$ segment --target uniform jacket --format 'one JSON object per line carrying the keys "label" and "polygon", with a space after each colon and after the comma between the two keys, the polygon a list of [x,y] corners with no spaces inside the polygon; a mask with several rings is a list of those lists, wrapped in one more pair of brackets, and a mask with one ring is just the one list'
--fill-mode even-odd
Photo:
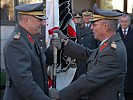
{"label": "uniform jacket", "polygon": [[85,48],[75,44],[73,42],[69,41],[67,45],[64,48],[64,52],[70,56],[77,59],[83,60],[87,62],[87,66],[88,68],[87,73],[82,75],[75,81],[67,87],[61,90],[60,92],[61,100],[78,100],[82,97],[86,95],[87,96],[88,94],[88,100],[124,100],[124,96],[122,92],[123,92],[125,76],[126,72],[126,49],[123,43],[119,34],[116,34],[109,39],[101,46],[97,49],[92,52],[93,51],[88,50]]}
{"label": "uniform jacket", "polygon": [[43,51],[42,51],[38,45],[34,40],[29,32],[19,25],[15,28],[15,29],[11,36],[5,45],[4,50],[5,61],[5,65],[7,70],[7,82],[5,91],[4,96],[4,100],[49,100],[51,99],[47,96],[48,94],[48,86],[47,79],[48,81],[46,70],[46,56]]}
{"label": "uniform jacket", "polygon": [[127,37],[126,35],[125,40],[123,34],[121,27],[118,29],[118,33],[119,32],[126,47],[127,51],[127,72],[125,84],[125,91],[131,93],[133,93],[133,28],[129,27],[127,34]]}
{"label": "uniform jacket", "polygon": [[77,43],[85,47],[88,47],[90,49],[94,49],[98,47],[97,40],[94,39],[94,37],[93,33],[90,28],[91,27],[86,27],[84,23],[82,24],[80,24],[76,25],[77,41]]}
{"label": "uniform jacket", "polygon": [[[94,36],[92,30],[90,28],[91,24],[89,27],[86,27],[84,23],[76,25],[77,40],[77,43],[92,50],[92,49],[96,49],[98,46],[98,42],[95,38],[94,40]],[[86,66],[86,62],[82,61],[77,61],[77,67],[78,65],[76,73],[75,78],[76,79],[81,75],[85,73],[87,71],[85,67],[82,66]]]}

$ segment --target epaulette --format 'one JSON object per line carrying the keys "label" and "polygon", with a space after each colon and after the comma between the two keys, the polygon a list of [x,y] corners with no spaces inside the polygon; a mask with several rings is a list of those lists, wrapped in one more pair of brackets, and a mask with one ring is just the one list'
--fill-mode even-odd
{"label": "epaulette", "polygon": [[20,39],[21,34],[19,32],[15,34],[13,38],[16,40]]}
{"label": "epaulette", "polygon": [[115,50],[117,47],[116,43],[114,42],[112,42],[110,46],[111,46],[111,48]]}

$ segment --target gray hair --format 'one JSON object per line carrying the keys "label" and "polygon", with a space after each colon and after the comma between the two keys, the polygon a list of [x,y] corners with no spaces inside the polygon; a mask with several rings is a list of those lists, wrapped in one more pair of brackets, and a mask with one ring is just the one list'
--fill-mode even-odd
{"label": "gray hair", "polygon": [[129,25],[130,25],[131,21],[131,17],[127,14],[123,14],[123,15],[119,17],[118,21],[120,24],[121,20],[122,17],[127,17]]}
{"label": "gray hair", "polygon": [[24,18],[30,16],[28,15],[18,14],[18,17],[19,21],[22,21]]}
{"label": "gray hair", "polygon": [[106,20],[105,18],[104,23],[108,25],[109,25],[109,29],[107,30],[112,31],[116,31],[117,30],[118,20],[107,20],[109,19]]}

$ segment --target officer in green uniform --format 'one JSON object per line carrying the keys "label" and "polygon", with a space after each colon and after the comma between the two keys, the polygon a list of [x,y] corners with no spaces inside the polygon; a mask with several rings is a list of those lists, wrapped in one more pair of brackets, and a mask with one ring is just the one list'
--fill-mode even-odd
{"label": "officer in green uniform", "polygon": [[[33,4],[29,4],[17,6],[14,8],[18,11],[19,15],[19,23],[15,28],[9,39],[5,45],[4,50],[5,64],[7,71],[7,82],[5,90],[3,99],[6,100],[52,100],[50,99],[52,98],[48,97],[49,92],[48,85],[47,69],[47,65],[51,63],[52,61],[52,54],[50,51],[53,49],[50,47],[45,51],[42,50],[39,45],[37,41],[33,36],[37,34],[41,33],[41,29],[44,25],[43,20],[46,20],[47,18],[44,13],[44,3],[37,3]],[[54,46],[58,47],[60,42],[61,41],[55,41],[55,44],[52,42]]]}

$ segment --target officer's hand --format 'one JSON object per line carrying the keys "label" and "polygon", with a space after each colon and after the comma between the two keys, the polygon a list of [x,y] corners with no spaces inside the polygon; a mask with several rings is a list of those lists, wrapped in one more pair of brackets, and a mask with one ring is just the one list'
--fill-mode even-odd
{"label": "officer's hand", "polygon": [[58,33],[59,37],[61,40],[61,42],[64,42],[65,39],[68,39],[68,37],[64,35],[62,31],[60,30],[54,30],[54,33]]}
{"label": "officer's hand", "polygon": [[57,50],[60,50],[61,48],[61,42],[60,38],[56,37],[53,36],[51,40],[51,42],[52,46],[53,46],[57,48]]}
{"label": "officer's hand", "polygon": [[54,88],[53,88],[49,90],[49,94],[50,98],[58,100],[60,100],[60,98],[59,91]]}

